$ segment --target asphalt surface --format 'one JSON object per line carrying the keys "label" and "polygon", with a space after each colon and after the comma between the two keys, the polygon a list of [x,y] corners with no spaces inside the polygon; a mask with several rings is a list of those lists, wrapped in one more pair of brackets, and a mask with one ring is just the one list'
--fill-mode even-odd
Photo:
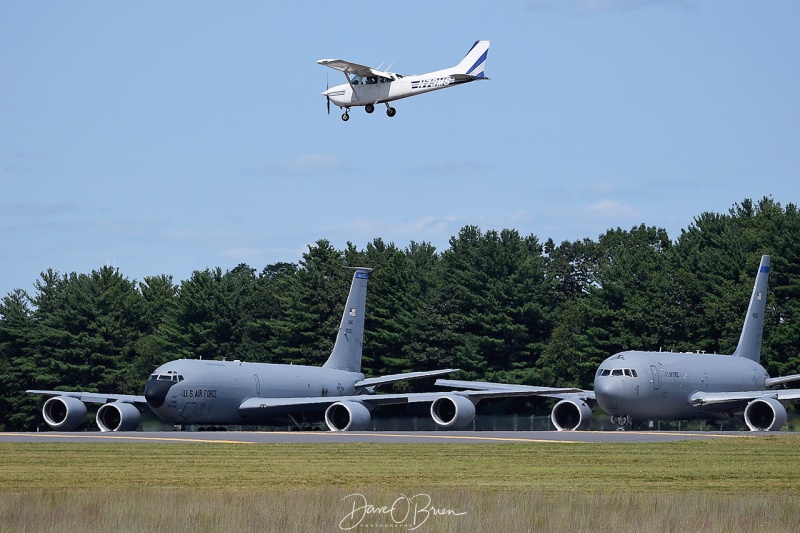
{"label": "asphalt surface", "polygon": [[492,443],[537,443],[550,442],[573,443],[651,443],[722,438],[753,437],[761,435],[776,435],[776,433],[724,432],[699,431],[695,432],[625,431],[591,431],[569,432],[545,431],[466,431],[380,432],[331,432],[325,431],[303,432],[175,432],[73,432],[0,433],[0,442],[98,442],[209,443],[251,444],[306,443],[346,443],[351,442],[366,443],[446,443],[469,444]]}

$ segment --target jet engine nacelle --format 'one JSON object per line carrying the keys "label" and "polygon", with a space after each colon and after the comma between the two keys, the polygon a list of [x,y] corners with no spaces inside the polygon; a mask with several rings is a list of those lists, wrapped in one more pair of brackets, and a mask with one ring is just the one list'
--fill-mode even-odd
{"label": "jet engine nacelle", "polygon": [[139,410],[133,405],[129,403],[117,402],[113,402],[103,405],[98,409],[96,417],[96,422],[101,431],[135,431],[139,425],[141,417]]}
{"label": "jet engine nacelle", "polygon": [[766,397],[751,401],[746,407],[744,413],[744,420],[751,431],[778,431],[786,423],[787,415],[785,407],[777,400],[773,398]]}
{"label": "jet engine nacelle", "polygon": [[59,431],[72,431],[82,424],[86,420],[87,410],[86,405],[80,400],[76,398],[67,396],[56,396],[47,400],[44,405],[42,411],[45,422],[53,429]]}
{"label": "jet engine nacelle", "polygon": [[464,427],[473,421],[476,413],[475,406],[467,397],[458,395],[443,395],[434,400],[431,405],[431,415],[435,423],[440,426],[446,428],[459,429]]}
{"label": "jet engine nacelle", "polygon": [[369,409],[362,404],[357,402],[338,402],[331,405],[326,409],[325,416],[325,422],[331,431],[362,431],[368,428],[371,418]]}
{"label": "jet engine nacelle", "polygon": [[564,431],[587,430],[592,420],[592,410],[586,402],[578,400],[562,400],[555,405],[551,413],[551,420],[558,431]]}

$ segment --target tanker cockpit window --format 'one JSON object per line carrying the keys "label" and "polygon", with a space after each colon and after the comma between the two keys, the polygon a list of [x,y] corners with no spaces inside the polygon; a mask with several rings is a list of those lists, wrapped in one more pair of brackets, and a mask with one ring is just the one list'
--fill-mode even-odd
{"label": "tanker cockpit window", "polygon": [[634,369],[627,368],[623,369],[598,369],[598,376],[602,377],[613,376],[624,376],[636,378],[638,377],[638,372]]}
{"label": "tanker cockpit window", "polygon": [[184,380],[183,376],[173,371],[170,371],[165,374],[154,374],[150,376],[150,381],[169,381],[177,383]]}

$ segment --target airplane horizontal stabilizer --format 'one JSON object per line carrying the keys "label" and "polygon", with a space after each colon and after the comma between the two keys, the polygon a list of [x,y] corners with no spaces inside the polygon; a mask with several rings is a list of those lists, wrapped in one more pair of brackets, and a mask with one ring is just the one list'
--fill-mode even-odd
{"label": "airplane horizontal stabilizer", "polygon": [[482,75],[478,76],[471,75],[465,74],[451,74],[450,77],[457,81],[462,82],[471,81],[490,80],[490,78]]}

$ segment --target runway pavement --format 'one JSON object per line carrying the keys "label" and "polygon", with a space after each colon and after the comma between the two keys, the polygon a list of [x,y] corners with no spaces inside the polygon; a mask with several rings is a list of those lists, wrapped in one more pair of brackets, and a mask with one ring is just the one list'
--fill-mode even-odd
{"label": "runway pavement", "polygon": [[651,443],[722,438],[751,437],[762,435],[749,432],[714,432],[598,431],[563,432],[553,431],[460,431],[386,432],[331,432],[325,431],[303,432],[265,432],[251,431],[229,432],[72,432],[0,433],[0,442],[106,442],[201,443],[255,444],[304,443],[444,443],[467,444],[496,443],[543,443],[548,442],[571,443]]}

